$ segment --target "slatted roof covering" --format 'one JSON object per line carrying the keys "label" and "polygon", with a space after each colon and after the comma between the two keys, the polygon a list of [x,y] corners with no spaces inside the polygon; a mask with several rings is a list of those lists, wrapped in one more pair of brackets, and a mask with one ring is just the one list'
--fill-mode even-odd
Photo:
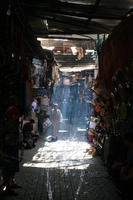
{"label": "slatted roof covering", "polygon": [[37,37],[51,37],[48,35],[68,35],[77,34],[81,35],[86,34],[110,33],[114,27],[122,21],[126,16],[132,12],[133,6],[133,0],[27,0],[21,0],[20,2],[23,9],[29,20],[34,32]]}

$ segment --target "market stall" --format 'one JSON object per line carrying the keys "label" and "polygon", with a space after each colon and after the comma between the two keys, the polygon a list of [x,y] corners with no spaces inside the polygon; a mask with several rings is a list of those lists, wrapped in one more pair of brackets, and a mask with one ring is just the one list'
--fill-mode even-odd
{"label": "market stall", "polygon": [[[96,94],[94,99],[95,109],[95,116],[99,118],[100,122],[96,127],[95,136],[98,140],[94,140],[96,146],[100,146],[100,152],[103,159],[108,168],[110,173],[116,177],[120,178],[121,176],[119,175],[121,167],[127,160],[128,153],[129,147],[127,141],[130,136],[132,139],[133,121],[133,82],[132,84],[133,76],[133,31],[132,27],[133,19],[133,15],[129,15],[123,22],[118,25],[103,44],[100,51],[99,58],[99,73],[94,83],[93,88]],[[132,179],[131,173],[128,176],[131,181]],[[128,156],[131,158],[131,155]]]}

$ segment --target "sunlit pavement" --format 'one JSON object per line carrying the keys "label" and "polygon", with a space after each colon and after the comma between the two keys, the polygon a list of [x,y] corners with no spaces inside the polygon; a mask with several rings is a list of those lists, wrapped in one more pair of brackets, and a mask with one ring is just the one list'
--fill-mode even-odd
{"label": "sunlit pavement", "polygon": [[110,179],[108,174],[99,157],[92,157],[88,152],[90,145],[87,140],[86,131],[84,127],[80,127],[76,125],[70,125],[66,124],[59,130],[58,140],[54,142],[49,142],[45,141],[47,134],[41,137],[38,142],[36,147],[32,150],[26,150],[23,162],[21,165],[20,173],[17,176],[17,182],[23,186],[23,188],[18,190],[19,196],[15,197],[6,197],[6,199],[13,199],[36,200],[76,200],[119,200],[118,192]]}

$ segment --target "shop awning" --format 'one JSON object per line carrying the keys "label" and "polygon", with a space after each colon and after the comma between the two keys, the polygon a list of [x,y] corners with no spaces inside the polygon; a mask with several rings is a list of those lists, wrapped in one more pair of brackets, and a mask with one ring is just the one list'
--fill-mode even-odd
{"label": "shop awning", "polygon": [[36,1],[30,0],[28,1],[24,0],[19,2],[23,9],[25,14],[28,18],[31,26],[34,32],[37,37],[50,37],[55,38],[63,36],[64,37],[70,35],[76,34],[84,36],[84,34],[110,33],[116,25],[117,25],[125,18],[132,13],[133,5],[133,0],[55,0],[51,1],[47,0],[44,1],[40,0]]}

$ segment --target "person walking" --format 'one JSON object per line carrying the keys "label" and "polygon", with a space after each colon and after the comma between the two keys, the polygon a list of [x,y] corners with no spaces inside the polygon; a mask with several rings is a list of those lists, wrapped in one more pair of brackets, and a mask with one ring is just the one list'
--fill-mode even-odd
{"label": "person walking", "polygon": [[62,114],[59,108],[58,109],[58,104],[55,103],[54,105],[54,109],[53,107],[51,115],[51,119],[53,126],[53,139],[56,140],[57,139],[57,135],[60,127],[60,121],[61,123],[63,119]]}
{"label": "person walking", "polygon": [[4,186],[5,186],[3,191],[5,194],[12,195],[16,196],[18,194],[12,189],[17,188],[21,188],[21,186],[18,186],[15,181],[15,176],[16,172],[19,172],[19,111],[17,107],[13,105],[11,107],[10,105],[6,111],[4,118],[4,127],[3,146],[3,163],[4,161],[3,171],[2,173]]}

